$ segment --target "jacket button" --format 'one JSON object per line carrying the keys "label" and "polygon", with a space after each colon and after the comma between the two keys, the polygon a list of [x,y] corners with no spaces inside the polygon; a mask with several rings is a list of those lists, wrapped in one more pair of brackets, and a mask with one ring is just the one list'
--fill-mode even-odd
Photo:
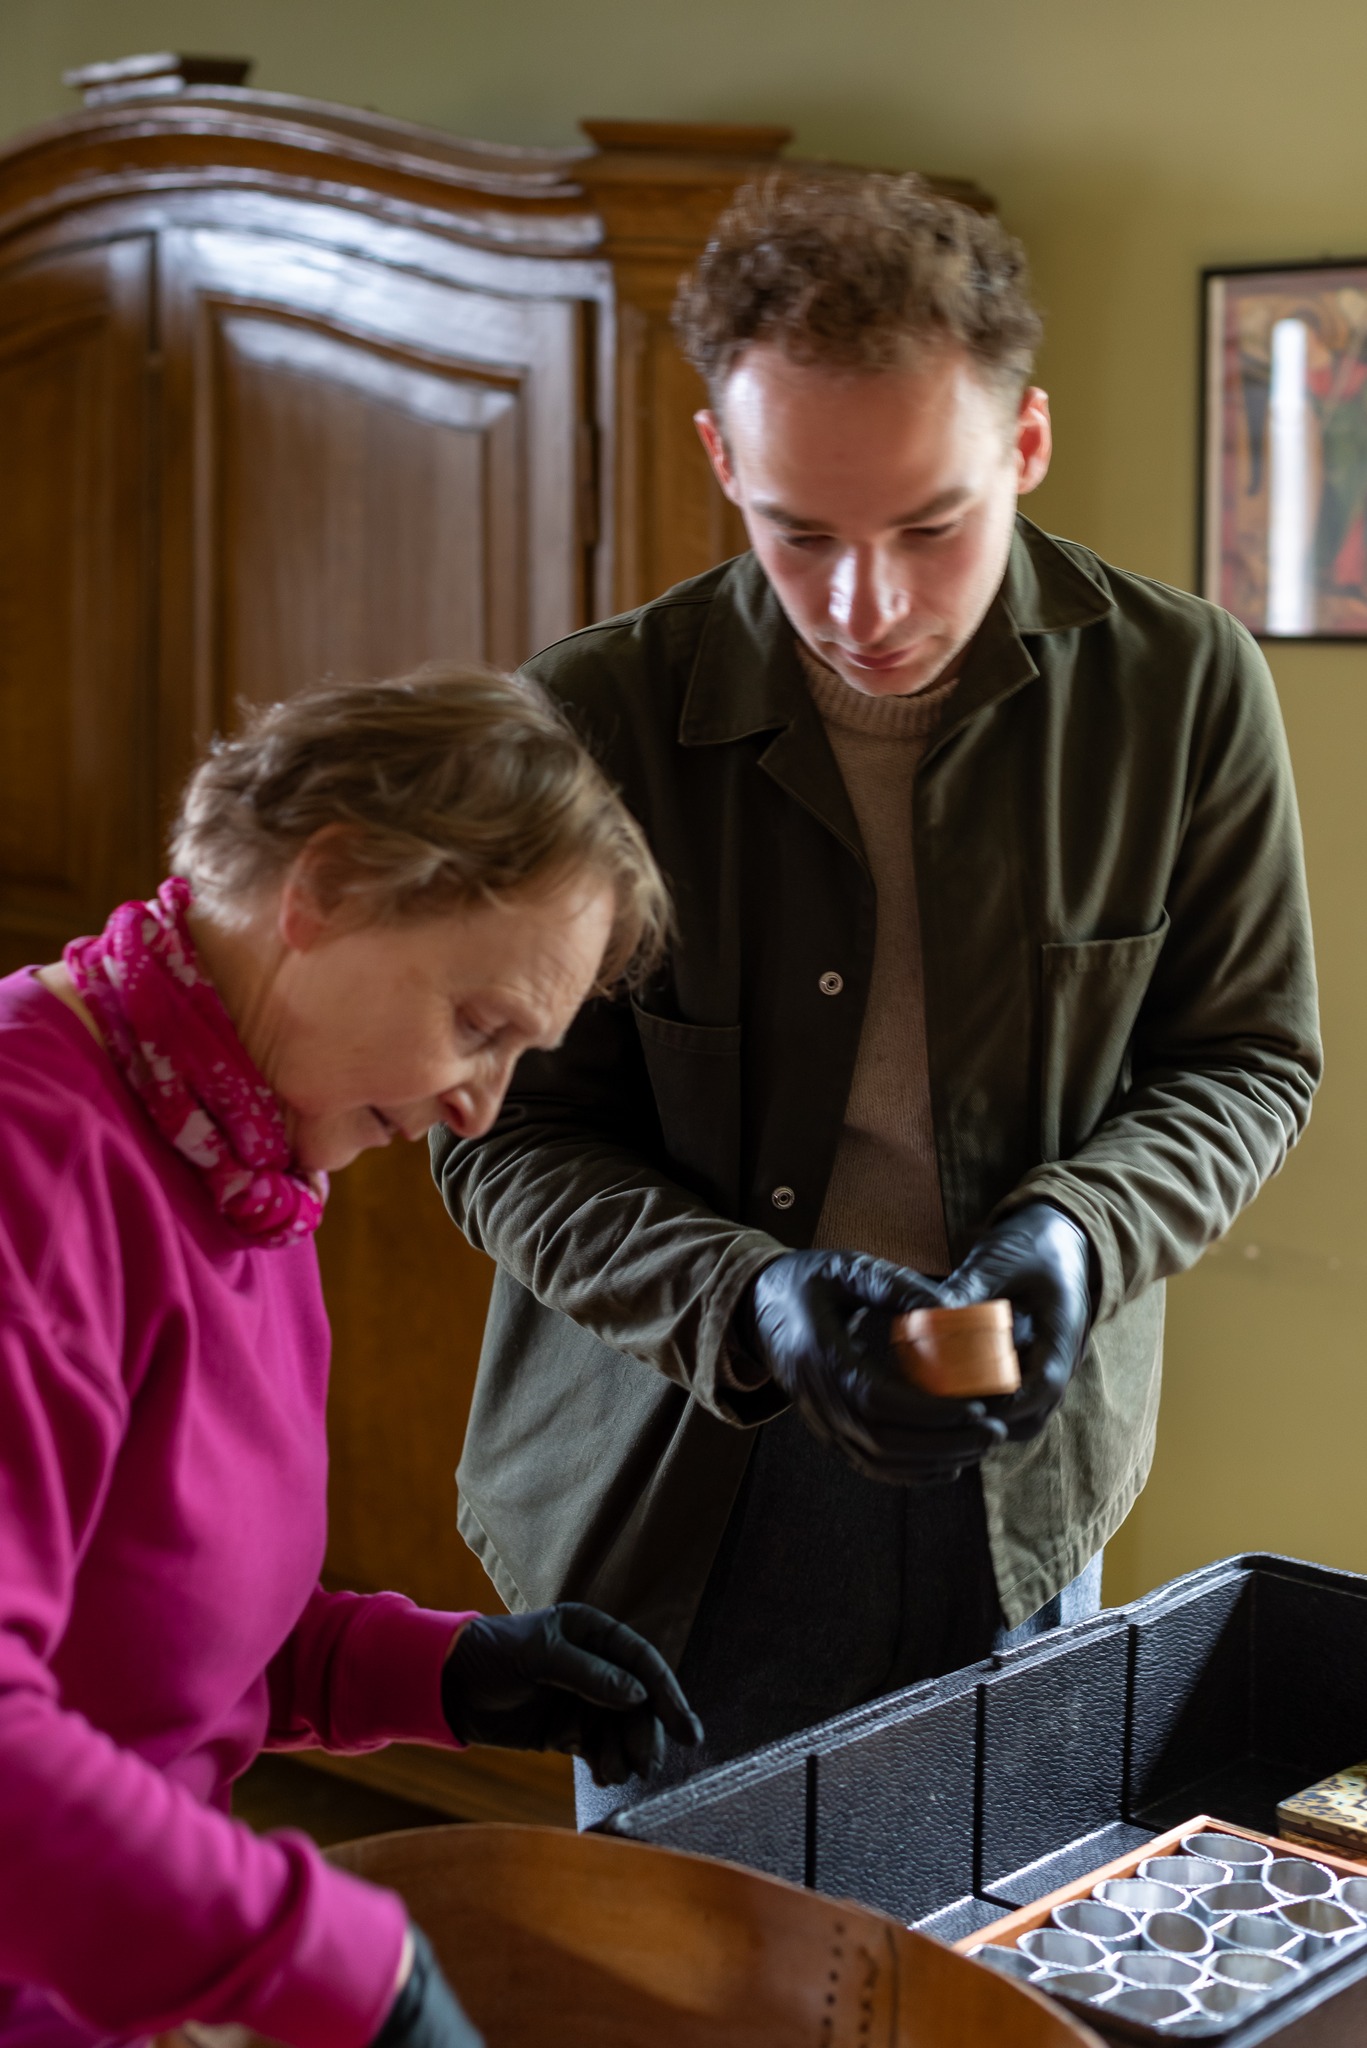
{"label": "jacket button", "polygon": [[824,973],[820,976],[818,985],[821,993],[828,996],[835,996],[842,992],[844,985],[843,977],[839,972],[831,970]]}
{"label": "jacket button", "polygon": [[774,1207],[780,1210],[786,1210],[791,1208],[795,1201],[795,1192],[790,1186],[780,1185],[773,1190],[771,1200]]}

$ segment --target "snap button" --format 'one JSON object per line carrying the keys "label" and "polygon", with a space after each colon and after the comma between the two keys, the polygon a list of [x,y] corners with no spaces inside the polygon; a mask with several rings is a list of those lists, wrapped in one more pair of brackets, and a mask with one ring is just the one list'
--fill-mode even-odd
{"label": "snap button", "polygon": [[773,1190],[771,1200],[774,1207],[780,1210],[786,1210],[792,1207],[795,1201],[795,1192],[790,1186],[780,1185]]}
{"label": "snap button", "polygon": [[831,970],[823,973],[819,979],[819,988],[822,995],[835,996],[842,992],[844,985],[843,977],[839,972]]}

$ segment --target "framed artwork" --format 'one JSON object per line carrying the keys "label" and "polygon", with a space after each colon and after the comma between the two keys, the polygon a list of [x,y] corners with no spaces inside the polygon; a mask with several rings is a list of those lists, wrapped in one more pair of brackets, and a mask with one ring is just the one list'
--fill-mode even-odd
{"label": "framed artwork", "polygon": [[1367,639],[1367,265],[1364,261],[1205,271],[1203,275],[1204,367],[1201,589],[1263,638]]}

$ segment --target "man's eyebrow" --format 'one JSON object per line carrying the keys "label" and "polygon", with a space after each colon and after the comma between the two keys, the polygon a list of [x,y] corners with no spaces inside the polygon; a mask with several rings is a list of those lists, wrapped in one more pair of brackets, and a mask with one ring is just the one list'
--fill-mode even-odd
{"label": "man's eyebrow", "polygon": [[[972,496],[966,487],[954,486],[938,493],[915,511],[904,514],[889,522],[890,526],[900,527],[920,525],[959,508]],[[830,532],[830,527],[819,521],[794,514],[775,501],[757,500],[754,509],[763,518],[790,531],[813,533]]]}

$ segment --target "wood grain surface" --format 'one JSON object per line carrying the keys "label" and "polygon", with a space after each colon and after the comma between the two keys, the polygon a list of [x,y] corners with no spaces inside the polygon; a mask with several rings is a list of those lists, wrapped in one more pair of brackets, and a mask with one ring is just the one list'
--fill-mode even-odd
{"label": "wood grain surface", "polygon": [[379,1837],[329,1852],[343,1867],[400,1891],[432,1940],[460,1996],[492,2048],[687,2048],[1067,2048],[1100,2048],[1095,2036],[1041,1996],[886,1918],[724,1863],[606,1837],[502,1826],[472,1826]]}

